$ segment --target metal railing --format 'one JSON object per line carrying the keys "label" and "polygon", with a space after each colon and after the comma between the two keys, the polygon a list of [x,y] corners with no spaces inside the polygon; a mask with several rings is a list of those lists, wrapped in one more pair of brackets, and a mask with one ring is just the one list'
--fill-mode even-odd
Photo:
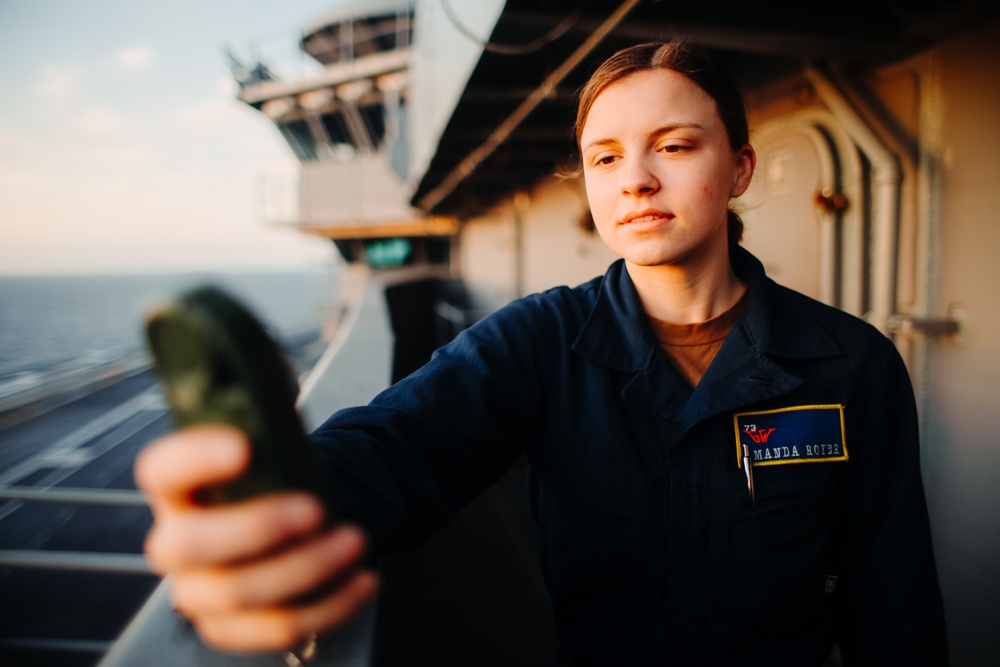
{"label": "metal railing", "polygon": [[[128,575],[147,575],[152,574],[148,561],[141,554],[30,549],[0,549],[0,568],[39,569],[78,572],[99,572]],[[18,504],[44,502],[50,503],[95,505],[125,507],[145,507],[145,502],[139,491],[104,489],[67,488],[34,489],[30,488],[7,487],[0,489],[0,500],[13,501]],[[103,654],[111,648],[113,642],[105,640],[86,640],[59,638],[0,638],[0,647],[24,651]]]}
{"label": "metal railing", "polygon": [[[53,551],[33,549],[0,549],[0,567],[15,568],[67,570],[74,571],[95,571],[128,574],[150,574],[151,570],[144,556],[136,554],[70,551]],[[111,506],[144,507],[146,503],[138,491],[102,489],[64,488],[56,489],[4,488],[0,490],[0,500],[10,500],[30,502],[46,502],[66,504],[86,504]],[[2,640],[0,643],[9,645],[11,640]],[[44,640],[50,643],[57,640]]]}
{"label": "metal railing", "polygon": [[57,488],[37,489],[22,487],[0,488],[0,500],[14,500],[38,502],[108,505],[113,506],[145,507],[146,503],[141,493],[135,490],[77,488],[63,487]]}

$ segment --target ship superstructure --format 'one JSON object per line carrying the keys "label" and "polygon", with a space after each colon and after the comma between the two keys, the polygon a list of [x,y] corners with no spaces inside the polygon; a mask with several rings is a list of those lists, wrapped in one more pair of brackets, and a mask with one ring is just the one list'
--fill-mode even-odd
{"label": "ship superstructure", "polygon": [[348,262],[363,261],[379,268],[418,263],[446,264],[449,256],[449,238],[458,231],[453,217],[427,215],[410,205],[403,179],[406,169],[406,120],[413,33],[414,4],[412,0],[364,0],[344,3],[304,28],[299,45],[302,52],[323,66],[318,74],[294,81],[280,80],[261,63],[250,69],[236,63],[234,74],[240,86],[239,99],[265,114],[275,124],[300,163],[295,190],[296,205],[275,222],[295,224],[301,231],[331,239]]}

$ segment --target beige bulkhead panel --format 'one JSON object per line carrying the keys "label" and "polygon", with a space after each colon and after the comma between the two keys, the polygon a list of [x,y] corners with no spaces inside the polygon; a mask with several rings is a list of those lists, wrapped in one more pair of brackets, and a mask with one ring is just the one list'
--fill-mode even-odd
{"label": "beige bulkhead panel", "polygon": [[809,109],[769,121],[754,130],[753,142],[757,155],[757,168],[749,190],[740,198],[738,207],[746,225],[743,244],[763,262],[769,275],[778,282],[821,301],[859,315],[864,310],[865,258],[864,214],[861,206],[863,187],[859,156],[854,146],[832,116],[817,109]]}

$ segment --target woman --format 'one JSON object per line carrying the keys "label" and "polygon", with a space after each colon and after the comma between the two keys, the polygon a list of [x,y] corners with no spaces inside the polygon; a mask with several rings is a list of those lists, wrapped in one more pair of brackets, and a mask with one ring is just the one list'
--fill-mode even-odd
{"label": "woman", "polygon": [[[345,513],[365,531],[346,525],[325,531],[317,502],[297,494],[276,495],[226,507],[202,508],[189,502],[195,488],[234,477],[247,465],[247,446],[238,433],[204,427],[170,437],[150,448],[137,463],[137,478],[152,499],[157,522],[146,545],[151,562],[174,577],[174,599],[208,641],[224,648],[246,650],[282,647],[343,622],[373,595],[376,577],[358,565],[367,550],[382,552],[417,545],[524,454],[530,462],[532,503],[540,525],[544,568],[568,665],[820,665],[836,641],[847,664],[943,664],[946,659],[942,614],[920,477],[913,397],[903,364],[891,343],[863,322],[773,284],[755,259],[737,245],[743,225],[727,205],[747,189],[755,167],[743,101],[728,77],[695,50],[673,43],[640,45],[618,53],[601,66],[581,93],[576,129],[591,212],[604,242],[623,258],[602,277],[575,288],[559,288],[518,300],[464,333],[424,367],[363,407],[339,412],[314,434]],[[286,602],[322,587],[297,606]]]}

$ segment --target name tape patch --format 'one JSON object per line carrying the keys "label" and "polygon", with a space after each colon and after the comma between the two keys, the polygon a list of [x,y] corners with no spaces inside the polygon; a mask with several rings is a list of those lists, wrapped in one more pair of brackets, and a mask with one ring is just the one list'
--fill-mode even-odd
{"label": "name tape patch", "polygon": [[773,410],[739,413],[734,415],[736,447],[736,456],[739,467],[743,469],[743,444],[748,448],[751,465],[756,466],[837,461],[843,461],[849,459],[844,434],[843,405],[807,405]]}

